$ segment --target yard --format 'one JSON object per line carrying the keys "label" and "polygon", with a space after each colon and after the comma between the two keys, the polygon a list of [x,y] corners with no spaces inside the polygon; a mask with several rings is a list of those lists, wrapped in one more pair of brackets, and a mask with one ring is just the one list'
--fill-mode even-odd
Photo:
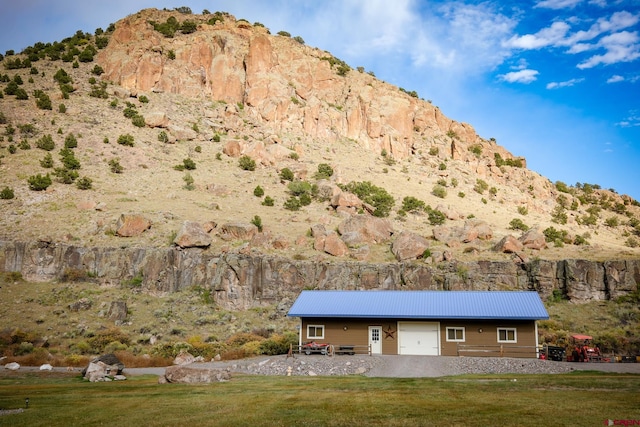
{"label": "yard", "polygon": [[29,407],[23,413],[0,416],[0,426],[89,426],[96,425],[141,426],[211,425],[220,426],[349,426],[484,425],[519,426],[564,425],[599,426],[606,420],[640,420],[640,375],[601,373],[585,371],[554,375],[469,375],[448,377],[411,379],[371,378],[359,376],[335,377],[288,377],[235,375],[230,382],[207,385],[157,384],[157,376],[134,376],[125,381],[105,383],[88,383],[76,376],[46,373],[1,374],[0,379],[0,409],[25,408],[25,399],[29,397]]}

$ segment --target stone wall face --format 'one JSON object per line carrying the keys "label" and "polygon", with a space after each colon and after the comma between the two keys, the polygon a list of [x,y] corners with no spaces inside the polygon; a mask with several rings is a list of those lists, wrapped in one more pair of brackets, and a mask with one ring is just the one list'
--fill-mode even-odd
{"label": "stone wall face", "polygon": [[136,276],[143,276],[142,291],[158,295],[171,293],[194,286],[212,290],[216,303],[225,309],[241,310],[262,305],[279,304],[291,305],[302,289],[335,289],[354,290],[363,289],[406,290],[536,290],[544,301],[557,290],[574,302],[612,299],[635,291],[640,281],[640,260],[626,260],[601,262],[582,260],[546,261],[538,260],[519,265],[510,261],[444,262],[436,266],[415,262],[382,263],[378,264],[355,262],[323,262],[304,260],[292,260],[281,257],[232,253],[214,253],[200,249],[152,248],[91,248],[39,242],[17,242],[1,241],[0,246],[0,271],[20,272],[26,281],[46,281],[60,279],[68,269],[84,271],[97,283],[103,285],[117,285]]}

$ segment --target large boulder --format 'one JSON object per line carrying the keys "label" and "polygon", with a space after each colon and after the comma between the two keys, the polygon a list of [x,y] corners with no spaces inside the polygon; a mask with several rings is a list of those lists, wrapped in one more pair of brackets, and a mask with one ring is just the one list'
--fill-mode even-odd
{"label": "large boulder", "polygon": [[109,309],[107,313],[107,317],[111,320],[117,322],[121,322],[125,320],[127,316],[128,312],[126,301],[112,301],[110,305]]}
{"label": "large boulder", "polygon": [[508,253],[518,253],[522,251],[523,247],[522,243],[517,239],[511,235],[507,235],[500,240],[495,246],[494,244],[493,250],[497,252]]}
{"label": "large boulder", "polygon": [[547,246],[546,239],[543,233],[535,229],[531,229],[526,232],[518,239],[522,244],[525,248],[537,250],[545,249]]}
{"label": "large boulder", "polygon": [[324,244],[322,250],[330,255],[339,257],[347,255],[350,251],[344,241],[341,240],[337,233],[332,231],[333,232],[328,233],[324,239]]}
{"label": "large boulder", "polygon": [[152,222],[140,215],[136,215],[122,214],[119,219],[116,226],[116,235],[123,237],[134,237],[139,235],[151,227],[151,223]]}
{"label": "large boulder", "polygon": [[391,222],[387,219],[365,215],[353,215],[338,225],[338,230],[344,242],[351,246],[366,243],[380,243],[388,241],[394,232]]}
{"label": "large boulder", "polygon": [[113,354],[109,353],[100,356],[92,360],[86,368],[82,372],[82,376],[91,382],[104,381],[114,379],[126,379],[121,375],[125,367],[123,363]]}
{"label": "large boulder", "polygon": [[192,221],[185,221],[173,242],[182,248],[195,247],[209,247],[212,242],[211,236],[206,232],[200,223]]}
{"label": "large boulder", "polygon": [[415,233],[403,231],[398,236],[391,245],[391,250],[398,261],[414,259],[421,257],[429,246],[427,239]]}
{"label": "large boulder", "polygon": [[188,384],[201,383],[209,383],[230,381],[231,375],[228,370],[207,368],[181,366],[177,365],[175,366],[171,366],[166,368],[164,377],[168,383],[184,383]]}
{"label": "large boulder", "polygon": [[363,202],[359,199],[357,195],[347,192],[334,193],[331,199],[331,206],[337,209],[338,207],[346,208],[355,208],[357,209],[363,207]]}

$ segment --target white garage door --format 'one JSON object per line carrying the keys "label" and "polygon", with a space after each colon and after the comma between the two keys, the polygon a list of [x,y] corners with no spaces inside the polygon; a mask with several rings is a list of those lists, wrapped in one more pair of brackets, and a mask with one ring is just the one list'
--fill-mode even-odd
{"label": "white garage door", "polygon": [[439,336],[439,324],[432,322],[399,322],[399,354],[406,355],[440,355]]}

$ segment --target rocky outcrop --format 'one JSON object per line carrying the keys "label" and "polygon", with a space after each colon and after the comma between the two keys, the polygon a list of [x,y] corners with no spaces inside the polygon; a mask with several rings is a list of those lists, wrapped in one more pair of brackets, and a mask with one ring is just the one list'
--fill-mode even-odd
{"label": "rocky outcrop", "polygon": [[27,281],[46,281],[60,279],[64,271],[71,268],[89,272],[93,280],[102,284],[119,284],[136,276],[141,277],[141,291],[157,294],[166,294],[197,286],[211,290],[216,304],[225,309],[246,309],[262,305],[275,304],[286,299],[293,301],[302,289],[468,290],[536,290],[544,300],[556,290],[575,302],[612,299],[636,291],[640,282],[640,260],[625,260],[601,262],[581,260],[550,261],[537,259],[529,262],[495,261],[459,262],[443,260],[434,265],[416,261],[370,264],[365,262],[343,261],[321,262],[314,260],[294,260],[274,256],[232,253],[214,253],[201,249],[155,248],[90,248],[43,242],[14,242],[0,241],[0,271],[20,272]]}
{"label": "rocky outcrop", "polygon": [[[495,153],[504,159],[514,159],[513,155],[493,141],[480,138],[471,125],[448,119],[437,107],[367,73],[351,70],[339,73],[336,59],[328,52],[301,44],[290,38],[270,34],[266,28],[248,25],[230,15],[214,25],[207,24],[208,16],[196,15],[184,16],[174,12],[146,9],[119,21],[107,47],[97,55],[96,60],[104,69],[103,79],[121,87],[123,92],[136,96],[141,93],[164,92],[224,103],[223,119],[232,128],[246,120],[260,126],[263,135],[304,135],[309,138],[333,142],[347,138],[355,141],[377,153],[385,151],[390,158],[401,159],[420,152],[427,153],[430,148],[438,148],[436,157],[445,157],[466,162],[480,175],[526,182],[531,177],[525,167],[513,173],[494,166]],[[199,24],[196,32],[167,38],[153,28],[152,22],[165,22],[171,15],[180,21],[188,19]],[[467,148],[471,145],[479,146],[483,155],[480,159]],[[225,152],[237,154],[242,147],[227,147]],[[242,106],[243,119],[236,116],[237,106]],[[161,125],[171,129],[170,116],[168,124],[162,120]]]}

